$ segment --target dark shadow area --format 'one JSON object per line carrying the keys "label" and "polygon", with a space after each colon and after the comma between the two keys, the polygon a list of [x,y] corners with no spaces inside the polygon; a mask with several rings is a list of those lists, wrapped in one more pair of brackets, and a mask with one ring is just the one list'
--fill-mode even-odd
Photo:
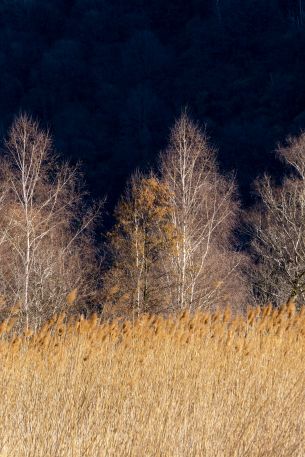
{"label": "dark shadow area", "polygon": [[2,0],[0,4],[0,135],[4,135],[14,116],[21,110],[29,112],[50,128],[58,150],[73,161],[82,160],[90,192],[96,197],[108,195],[109,213],[125,185],[126,178],[137,168],[144,169],[154,164],[159,150],[165,147],[170,127],[184,106],[188,106],[192,116],[205,126],[213,142],[219,149],[219,158],[223,171],[235,169],[245,205],[249,202],[251,181],[265,170],[280,176],[281,170],[272,153],[278,141],[282,141],[287,134],[296,132],[305,125],[305,18],[301,0],[176,0],[171,2],[139,0]]}

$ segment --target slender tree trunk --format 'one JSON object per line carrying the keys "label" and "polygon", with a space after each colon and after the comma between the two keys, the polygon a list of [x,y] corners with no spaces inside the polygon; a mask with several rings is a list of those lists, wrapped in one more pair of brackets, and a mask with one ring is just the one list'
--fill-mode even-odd
{"label": "slender tree trunk", "polygon": [[30,272],[30,240],[28,228],[27,229],[27,240],[25,266],[25,274],[24,295],[24,305],[26,316],[26,327],[28,330],[29,326],[29,292]]}
{"label": "slender tree trunk", "polygon": [[135,239],[136,259],[136,263],[137,281],[136,300],[136,304],[137,314],[138,316],[140,312],[141,292],[141,278],[142,274],[141,270],[140,261],[139,242],[138,237],[138,229],[137,218],[136,215],[134,219],[135,225]]}
{"label": "slender tree trunk", "polygon": [[29,208],[29,204],[27,184],[28,175],[25,162],[26,150],[26,140],[24,136],[23,150],[22,157],[22,183],[23,203],[25,215],[26,245],[25,256],[25,260],[24,289],[24,306],[26,317],[26,328],[29,329],[29,295],[30,273],[31,251],[30,228]]}

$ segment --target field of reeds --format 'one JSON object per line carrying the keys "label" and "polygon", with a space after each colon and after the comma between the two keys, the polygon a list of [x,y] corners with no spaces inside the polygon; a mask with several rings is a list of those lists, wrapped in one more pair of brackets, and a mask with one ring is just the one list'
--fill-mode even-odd
{"label": "field of reeds", "polygon": [[231,317],[229,310],[212,314],[198,313],[192,316],[185,313],[175,317],[144,316],[133,322],[120,322],[102,323],[95,314],[88,320],[82,319],[66,322],[64,316],[59,316],[34,335],[29,330],[19,337],[11,327],[13,322],[1,323],[0,356],[1,369],[0,374],[1,401],[0,406],[0,457],[118,457],[123,456],[186,457],[288,457],[305,455],[305,308],[297,313],[292,305],[278,310],[269,307],[250,310],[247,317]]}

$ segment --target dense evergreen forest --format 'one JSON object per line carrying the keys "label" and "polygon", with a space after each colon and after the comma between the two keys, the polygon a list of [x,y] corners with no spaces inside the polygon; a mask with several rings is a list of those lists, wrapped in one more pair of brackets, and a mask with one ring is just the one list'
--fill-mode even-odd
{"label": "dense evergreen forest", "polygon": [[171,125],[183,107],[188,106],[191,116],[207,127],[207,132],[218,149],[222,170],[236,169],[243,199],[247,203],[249,196],[249,183],[264,170],[280,173],[271,153],[278,142],[305,126],[305,18],[303,0],[178,0],[172,2],[137,0],[1,0],[0,5],[0,126],[2,137],[18,111],[25,111],[36,117],[49,128],[56,141],[56,147],[66,156],[83,162],[91,193],[98,197],[107,194],[110,208],[123,188],[127,177],[137,168],[144,169],[154,164],[159,150],[165,147]]}

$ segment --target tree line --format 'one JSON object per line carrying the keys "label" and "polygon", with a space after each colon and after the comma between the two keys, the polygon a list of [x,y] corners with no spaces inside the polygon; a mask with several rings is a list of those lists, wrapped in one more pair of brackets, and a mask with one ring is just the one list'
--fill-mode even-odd
{"label": "tree line", "polygon": [[[38,327],[46,320],[60,312],[79,314],[101,313],[105,318],[122,317],[134,318],[144,313],[173,313],[184,310],[209,310],[228,306],[241,311],[248,305],[271,302],[277,306],[292,300],[300,307],[304,302],[305,282],[305,133],[287,139],[285,145],[278,147],[277,156],[287,166],[287,173],[281,183],[275,183],[267,174],[255,181],[256,204],[248,210],[241,208],[234,176],[221,174],[217,161],[217,151],[213,148],[205,130],[192,120],[185,110],[171,129],[167,147],[160,153],[157,167],[149,172],[135,171],[115,209],[113,227],[98,244],[96,233],[100,231],[100,220],[103,214],[103,203],[89,203],[80,167],[62,161],[55,152],[49,132],[43,130],[36,121],[24,114],[15,119],[4,142],[0,168],[0,297],[1,317],[17,316],[21,325]],[[247,246],[240,246],[240,236],[247,236]]]}

